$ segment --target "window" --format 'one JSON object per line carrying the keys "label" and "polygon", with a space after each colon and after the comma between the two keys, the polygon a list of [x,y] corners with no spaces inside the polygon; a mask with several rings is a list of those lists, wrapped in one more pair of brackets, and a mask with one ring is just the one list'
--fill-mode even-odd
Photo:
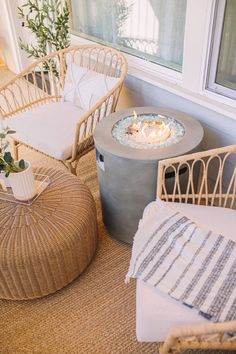
{"label": "window", "polygon": [[228,0],[224,1],[220,0],[218,4],[216,15],[215,27],[211,60],[211,64],[208,83],[208,89],[231,98],[236,98],[236,0]]}
{"label": "window", "polygon": [[[126,53],[126,57],[130,74],[128,84],[130,88],[138,88],[140,92],[146,93],[147,86],[142,83],[148,83],[162,89],[230,117],[236,120],[236,4],[236,0],[99,0],[70,0],[71,6],[71,34],[72,44],[86,44],[88,40],[115,47]],[[141,80],[138,86],[136,79]]]}
{"label": "window", "polygon": [[186,9],[186,0],[71,0],[72,18],[72,33],[77,34],[88,39],[113,46],[125,52],[144,59],[178,71],[182,71],[184,34]]}

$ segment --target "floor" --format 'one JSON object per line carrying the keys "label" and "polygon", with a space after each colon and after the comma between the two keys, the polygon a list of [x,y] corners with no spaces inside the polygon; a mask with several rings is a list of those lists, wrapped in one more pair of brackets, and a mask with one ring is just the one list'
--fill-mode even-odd
{"label": "floor", "polygon": [[[97,252],[93,261],[84,273],[69,285],[56,293],[40,299],[19,302],[15,301],[0,300],[0,354],[30,354],[34,353],[41,354],[62,354],[66,353],[101,354],[121,353],[126,354],[158,353],[158,343],[138,343],[135,334],[135,284],[133,280],[128,286],[123,282],[128,268],[131,250],[131,246],[110,238],[102,222],[99,194],[96,171],[95,153],[92,151],[82,159],[78,167],[79,178],[90,188],[96,203],[99,229],[99,243]],[[31,161],[34,166],[49,166],[54,168],[65,169],[63,165],[38,153],[26,148],[21,148],[20,156]],[[13,73],[0,69],[0,84],[13,77]]]}

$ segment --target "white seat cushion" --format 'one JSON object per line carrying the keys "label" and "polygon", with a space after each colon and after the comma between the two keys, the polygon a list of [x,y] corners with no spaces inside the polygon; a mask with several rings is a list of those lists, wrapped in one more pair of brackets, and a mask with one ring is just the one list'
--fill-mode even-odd
{"label": "white seat cushion", "polygon": [[110,89],[112,89],[119,80],[119,78],[111,77],[80,66],[72,62],[68,64],[66,75],[64,89],[64,101],[71,102],[75,104],[78,107],[87,111],[92,107],[103,97],[107,94]]}
{"label": "white seat cushion", "polygon": [[[165,340],[171,328],[180,325],[206,322],[206,320],[195,311],[170,298],[168,295],[153,287],[146,284],[140,280],[137,280],[136,301],[136,332],[138,341],[161,341]],[[203,228],[222,234],[226,237],[236,242],[236,235],[235,231],[236,223],[236,211],[231,209],[176,203],[168,203],[175,209],[185,215]],[[142,219],[139,225],[143,227],[150,225],[152,218],[158,217],[158,210],[161,205],[157,202],[152,202],[145,208]]]}
{"label": "white seat cushion", "polygon": [[62,160],[69,158],[71,155],[75,132],[76,124],[84,113],[85,111],[68,102],[56,102],[42,105],[22,113],[20,113],[6,120],[5,124],[15,131],[14,138],[57,159]]}

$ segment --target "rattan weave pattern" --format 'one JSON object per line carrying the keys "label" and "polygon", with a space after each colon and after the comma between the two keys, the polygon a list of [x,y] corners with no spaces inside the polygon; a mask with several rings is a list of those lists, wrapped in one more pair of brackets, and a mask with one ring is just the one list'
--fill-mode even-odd
{"label": "rattan weave pattern", "polygon": [[[87,111],[79,118],[75,128],[73,145],[70,158],[61,161],[75,174],[78,161],[81,157],[93,148],[93,134],[96,124],[115,110],[122,87],[127,71],[127,64],[123,54],[115,49],[106,46],[96,45],[79,45],[72,47],[66,48],[48,55],[39,59],[17,75],[12,78],[8,83],[4,83],[9,74],[5,74],[0,80],[0,117],[4,119],[16,114],[22,112],[32,109],[40,105],[61,101],[64,95],[64,87],[67,67],[68,63],[72,62],[79,66],[113,78],[117,78],[116,84]],[[27,141],[20,141],[14,140],[13,149],[15,157],[17,160],[19,146],[23,143],[27,145]],[[48,67],[46,74],[44,69],[45,65]],[[32,146],[36,151],[36,146]]]}
{"label": "rattan weave pattern", "polygon": [[38,168],[35,172],[50,175],[51,183],[38,199],[30,206],[0,201],[0,298],[20,300],[40,297],[56,291],[69,283],[83,272],[93,257],[97,244],[97,224],[94,200],[88,188],[69,172],[50,168]]}

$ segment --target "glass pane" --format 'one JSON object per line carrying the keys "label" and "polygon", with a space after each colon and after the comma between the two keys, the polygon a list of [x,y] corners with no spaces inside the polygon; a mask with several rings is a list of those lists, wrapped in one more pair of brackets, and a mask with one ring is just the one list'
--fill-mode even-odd
{"label": "glass pane", "polygon": [[217,67],[216,82],[221,85],[231,89],[236,90],[236,0],[227,0],[226,5],[224,21],[220,49],[218,63]]}
{"label": "glass pane", "polygon": [[109,44],[126,52],[181,72],[182,67],[184,34],[186,7],[186,0],[71,0],[72,14],[72,26],[73,32],[85,37],[101,43]]}

